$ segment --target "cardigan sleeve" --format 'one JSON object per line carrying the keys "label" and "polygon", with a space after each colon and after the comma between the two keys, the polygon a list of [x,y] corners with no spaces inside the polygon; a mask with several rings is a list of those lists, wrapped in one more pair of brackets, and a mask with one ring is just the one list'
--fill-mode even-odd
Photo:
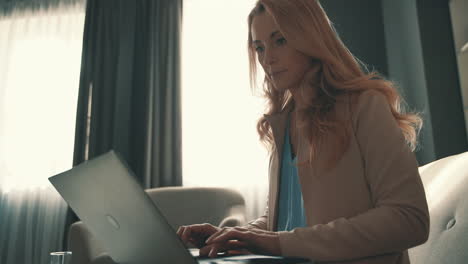
{"label": "cardigan sleeve", "polygon": [[296,256],[318,261],[331,261],[348,260],[399,252],[424,243],[428,239],[430,221],[425,192],[419,172],[417,160],[405,140],[402,132],[392,114],[385,96],[379,92],[370,90],[360,94],[358,102],[352,112],[354,132],[360,149],[365,169],[365,174],[372,196],[374,207],[363,213],[349,218],[342,217],[325,224],[321,224],[287,231],[278,232],[283,256]]}
{"label": "cardigan sleeve", "polygon": [[249,222],[244,226],[243,227],[248,229],[253,228],[267,230],[267,218],[268,210],[268,206],[267,204],[265,211],[264,215],[263,215],[256,219]]}

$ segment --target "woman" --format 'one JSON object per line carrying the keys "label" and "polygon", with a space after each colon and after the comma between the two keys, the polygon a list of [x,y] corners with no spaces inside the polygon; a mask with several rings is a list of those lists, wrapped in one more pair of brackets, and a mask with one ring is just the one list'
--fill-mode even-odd
{"label": "woman", "polygon": [[268,112],[259,121],[257,128],[261,139],[268,147],[270,155],[268,203],[264,215],[242,227],[220,228],[207,224],[181,226],[177,233],[184,242],[191,242],[200,248],[200,255],[216,256],[218,252],[232,252],[237,249],[252,253],[308,258],[316,262],[327,261],[338,263],[409,263],[408,249],[428,240],[430,219],[425,193],[418,170],[418,163],[413,153],[422,121],[417,114],[402,113],[400,107],[401,99],[393,83],[382,78],[376,72],[368,73],[361,68],[359,62],[342,43],[327,16],[317,0],[258,0],[248,19],[249,32],[248,39],[251,84],[255,78],[257,58],[265,73],[264,92],[269,104]]}

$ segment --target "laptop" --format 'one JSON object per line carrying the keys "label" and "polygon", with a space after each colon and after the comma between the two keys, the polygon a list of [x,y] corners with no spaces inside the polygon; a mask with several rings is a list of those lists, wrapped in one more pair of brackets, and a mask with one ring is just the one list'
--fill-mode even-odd
{"label": "laptop", "polygon": [[112,150],[104,154],[78,165],[69,170],[49,178],[49,180],[66,202],[92,233],[102,244],[111,258],[118,264],[166,264],[245,263],[292,263],[310,263],[308,259],[275,256],[253,255],[224,256],[219,254],[217,258],[202,257],[198,256],[199,249],[188,249],[167,221],[156,205],[140,185],[126,162],[118,152]]}

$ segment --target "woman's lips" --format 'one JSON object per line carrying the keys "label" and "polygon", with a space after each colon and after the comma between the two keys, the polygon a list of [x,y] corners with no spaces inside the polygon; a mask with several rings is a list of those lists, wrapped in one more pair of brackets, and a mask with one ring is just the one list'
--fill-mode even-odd
{"label": "woman's lips", "polygon": [[286,70],[282,71],[276,73],[274,73],[270,76],[274,77],[277,77],[282,73],[286,72]]}

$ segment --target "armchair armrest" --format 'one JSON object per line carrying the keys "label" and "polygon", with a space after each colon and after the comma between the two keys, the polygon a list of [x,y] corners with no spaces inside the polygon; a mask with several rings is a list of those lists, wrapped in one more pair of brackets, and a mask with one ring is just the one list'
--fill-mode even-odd
{"label": "armchair armrest", "polygon": [[223,219],[219,225],[218,226],[222,228],[223,227],[230,227],[241,226],[243,222],[244,217],[239,215],[232,215]]}
{"label": "armchair armrest", "polygon": [[104,254],[99,255],[93,259],[90,263],[91,264],[117,264],[117,263],[113,261],[113,259],[106,253],[102,253]]}
{"label": "armchair armrest", "polygon": [[85,225],[80,221],[71,225],[68,238],[68,246],[73,255],[72,260],[72,264],[86,264],[90,263],[93,259],[102,254],[106,252],[101,243],[101,242],[96,239]]}

